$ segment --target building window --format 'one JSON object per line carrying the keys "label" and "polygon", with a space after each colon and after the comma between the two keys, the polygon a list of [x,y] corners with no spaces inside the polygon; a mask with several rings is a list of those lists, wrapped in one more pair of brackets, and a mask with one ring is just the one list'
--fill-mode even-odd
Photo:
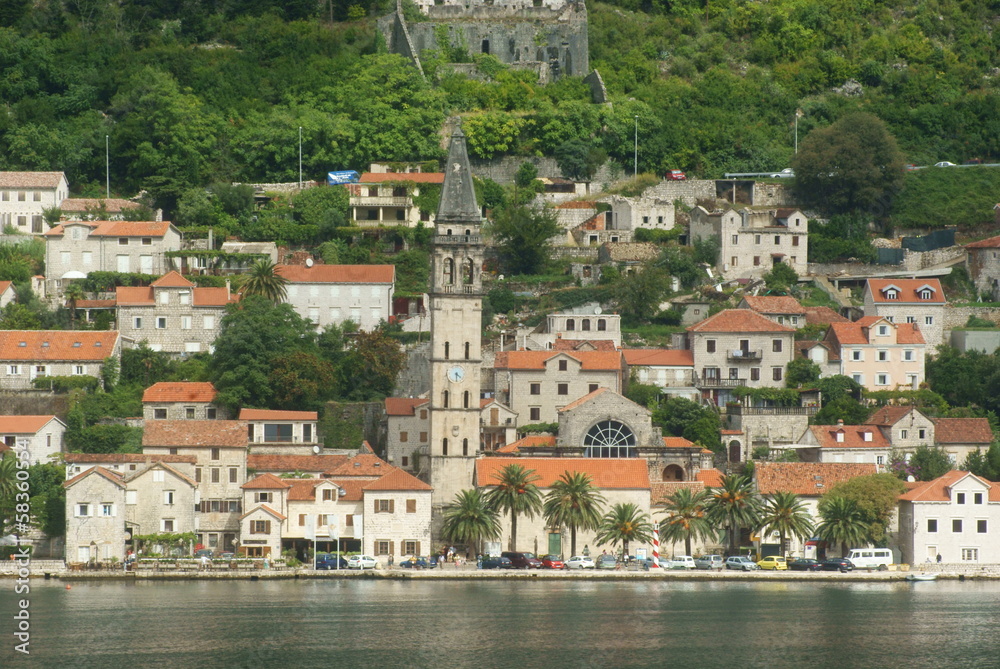
{"label": "building window", "polygon": [[852,350],[851,355],[852,361],[863,361],[863,352],[860,350]]}
{"label": "building window", "polygon": [[775,234],[774,239],[774,245],[779,246],[780,246],[781,241],[781,237]]}
{"label": "building window", "polygon": [[220,483],[220,468],[214,467],[211,470],[211,483]]}
{"label": "building window", "polygon": [[885,456],[879,455],[877,456],[876,457],[876,464],[879,465],[884,465],[885,463]]}
{"label": "building window", "polygon": [[142,329],[142,321],[143,321],[142,317],[134,317],[133,321],[133,325],[134,329]]}
{"label": "building window", "polygon": [[916,323],[916,317],[912,316],[907,316],[905,322],[908,323]]}
{"label": "building window", "polygon": [[750,368],[750,381],[760,381],[760,368]]}
{"label": "building window", "polygon": [[966,504],[965,503],[965,493],[961,492],[960,492],[956,494],[956,503],[962,505]]}
{"label": "building window", "polygon": [[156,470],[152,472],[152,480],[155,482],[164,482],[165,478],[165,472],[162,470]]}
{"label": "building window", "polygon": [[852,375],[852,379],[858,384],[863,386],[864,384],[864,376],[865,375],[856,373]]}
{"label": "building window", "polygon": [[730,262],[731,267],[734,267],[738,266],[738,257],[736,256],[732,256],[731,259],[731,264]]}
{"label": "building window", "polygon": [[878,361],[889,361],[889,352],[886,350],[877,350],[877,357]]}
{"label": "building window", "polygon": [[618,421],[612,420],[604,420],[591,427],[584,439],[584,457],[623,458],[636,457],[636,437],[628,426]]}
{"label": "building window", "polygon": [[120,237],[118,240],[118,245],[121,246],[127,246],[128,244],[128,238],[126,237]]}
{"label": "building window", "polygon": [[900,432],[900,438],[904,440],[908,438],[908,430],[906,429],[901,429]]}
{"label": "building window", "polygon": [[932,325],[934,324],[934,320],[933,316],[926,316],[925,319],[925,325]]}
{"label": "building window", "polygon": [[391,551],[391,542],[387,540],[375,540],[375,555],[378,556],[390,555]]}
{"label": "building window", "polygon": [[409,540],[402,543],[404,555],[418,555],[420,551],[420,542]]}
{"label": "building window", "polygon": [[207,407],[206,410],[206,418],[210,420],[216,419],[217,415],[217,409],[214,407]]}
{"label": "building window", "polygon": [[926,438],[926,429],[920,428],[922,429],[918,429],[918,438],[922,440]]}
{"label": "building window", "polygon": [[782,340],[776,339],[772,341],[772,352],[778,352],[778,353],[782,352]]}
{"label": "building window", "polygon": [[164,491],[164,505],[173,505],[174,503],[175,495],[174,491]]}
{"label": "building window", "polygon": [[409,432],[403,431],[399,433],[399,442],[404,443],[408,442],[408,433]]}
{"label": "building window", "polygon": [[559,371],[567,371],[568,367],[568,361],[564,360],[559,360],[558,367]]}
{"label": "building window", "polygon": [[920,299],[928,300],[933,298],[932,290],[927,289],[923,289],[925,290],[921,290],[919,295]]}
{"label": "building window", "polygon": [[731,243],[734,245],[738,245],[738,242],[739,236],[735,234],[731,236]]}
{"label": "building window", "polygon": [[187,330],[191,329],[192,325],[192,316],[181,316],[181,329]]}
{"label": "building window", "polygon": [[238,483],[238,468],[233,467],[229,469],[229,483]]}
{"label": "building window", "polygon": [[792,247],[799,246],[799,237],[797,236],[793,236],[792,239]]}
{"label": "building window", "polygon": [[961,551],[961,561],[978,561],[978,548],[962,548]]}
{"label": "building window", "polygon": [[952,519],[952,529],[953,533],[961,533],[963,530],[962,523],[962,519]]}
{"label": "building window", "polygon": [[419,438],[421,443],[426,443],[428,439],[428,433],[426,432],[420,432]]}
{"label": "building window", "polygon": [[167,317],[157,317],[156,322],[156,329],[167,329]]}
{"label": "building window", "polygon": [[936,533],[938,530],[938,523],[937,519],[927,519],[927,533]]}
{"label": "building window", "polygon": [[983,503],[983,493],[974,493],[974,504],[978,505]]}
{"label": "building window", "polygon": [[557,394],[563,396],[568,395],[568,384],[564,383],[559,383],[561,384],[557,384]]}
{"label": "building window", "polygon": [[82,503],[76,505],[76,517],[90,517],[90,505]]}
{"label": "building window", "polygon": [[382,499],[383,500],[375,500],[375,513],[394,513],[394,500],[390,499],[386,500]]}
{"label": "building window", "polygon": [[761,244],[761,235],[755,235],[755,238],[754,243],[757,245]]}
{"label": "building window", "polygon": [[885,386],[889,385],[889,374],[876,374],[876,385],[881,386]]}
{"label": "building window", "polygon": [[753,265],[756,266],[760,266],[761,262],[760,261],[760,256],[754,256],[753,259]]}
{"label": "building window", "polygon": [[914,351],[912,350],[907,350],[909,349],[903,351],[903,360],[906,361],[913,361],[914,359]]}
{"label": "building window", "polygon": [[716,353],[716,340],[712,339],[708,339],[706,342],[706,353]]}
{"label": "building window", "polygon": [[529,420],[534,421],[540,421],[540,407],[531,407],[529,410]]}
{"label": "building window", "polygon": [[202,481],[202,468],[198,467],[199,468],[195,468],[195,479],[196,483],[201,483]]}
{"label": "building window", "polygon": [[446,456],[448,455],[448,446],[449,446],[447,438],[443,438],[445,439],[442,439],[442,454]]}
{"label": "building window", "polygon": [[591,383],[588,387],[588,393],[592,393],[596,391],[599,387],[599,384],[595,383]]}
{"label": "building window", "polygon": [[401,466],[405,468],[409,466],[409,458],[406,456],[402,456],[401,461]]}
{"label": "building window", "polygon": [[881,336],[887,336],[888,332],[888,326],[886,325],[882,325],[878,326],[878,335]]}
{"label": "building window", "polygon": [[255,494],[255,503],[271,503],[273,500],[272,493],[268,492],[259,492]]}
{"label": "building window", "polygon": [[530,394],[533,395],[540,395],[540,383],[531,383],[530,386]]}
{"label": "building window", "polygon": [[219,460],[220,458],[220,449],[216,447],[211,449],[211,459],[214,460]]}
{"label": "building window", "polygon": [[988,521],[981,519],[977,521],[977,533],[987,533]]}
{"label": "building window", "polygon": [[174,519],[161,519],[161,532],[174,532]]}
{"label": "building window", "polygon": [[772,381],[781,381],[783,377],[783,369],[780,367],[772,367]]}
{"label": "building window", "polygon": [[255,520],[251,522],[251,534],[270,534],[270,520]]}
{"label": "building window", "polygon": [[[110,503],[102,503],[100,506],[100,516],[105,517],[114,517],[114,505]],[[980,522],[985,522],[984,520]]]}
{"label": "building window", "polygon": [[574,331],[575,329],[575,320],[573,319],[567,319],[566,324],[566,330],[569,331]]}
{"label": "building window", "polygon": [[185,419],[191,420],[195,418],[195,407],[185,407]]}

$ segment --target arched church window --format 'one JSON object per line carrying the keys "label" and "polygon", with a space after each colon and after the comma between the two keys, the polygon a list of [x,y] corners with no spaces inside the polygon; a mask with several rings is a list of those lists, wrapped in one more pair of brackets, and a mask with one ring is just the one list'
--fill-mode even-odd
{"label": "arched church window", "polygon": [[451,258],[445,258],[443,265],[443,279],[444,285],[452,285],[454,282],[454,260]]}
{"label": "arched church window", "polygon": [[461,270],[462,272],[462,281],[464,285],[471,285],[473,282],[473,259],[469,259],[462,262]]}
{"label": "arched church window", "polygon": [[626,425],[618,421],[609,419],[599,422],[590,428],[584,438],[584,457],[617,458],[628,458],[637,457],[636,438],[632,430]]}

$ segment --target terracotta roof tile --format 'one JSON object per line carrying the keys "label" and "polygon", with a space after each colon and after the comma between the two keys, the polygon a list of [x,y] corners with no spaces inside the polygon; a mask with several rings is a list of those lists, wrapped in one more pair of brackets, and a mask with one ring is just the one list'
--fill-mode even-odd
{"label": "terracotta roof tile", "polygon": [[[135,222],[129,221],[90,221],[83,223],[92,229],[89,235],[94,236],[121,237],[164,237],[171,228],[171,223],[167,221]],[[45,236],[63,236],[66,226],[81,223],[76,221],[59,224],[44,233]]]}
{"label": "terracotta roof tile", "polygon": [[650,502],[651,506],[662,506],[666,504],[671,496],[679,490],[684,489],[690,489],[696,493],[705,490],[707,486],[705,482],[698,480],[693,481],[655,481],[650,483]]}
{"label": "terracotta roof tile", "polygon": [[[873,302],[877,304],[945,304],[946,300],[939,278],[928,278],[926,279],[868,279],[866,283],[866,290],[871,292]],[[884,290],[894,285],[898,290],[898,299],[892,300],[886,299]],[[932,289],[931,299],[922,299],[917,291],[926,286]]]}
{"label": "terracotta roof tile", "polygon": [[256,490],[260,489],[277,490],[292,488],[291,484],[271,473],[265,473],[254,478],[240,487],[245,490]]}
{"label": "terracotta roof tile", "polygon": [[13,288],[13,281],[0,281],[0,296],[9,289]]}
{"label": "terracotta roof tile", "polygon": [[478,459],[476,463],[476,480],[478,486],[483,487],[495,485],[495,476],[507,465],[516,464],[534,472],[541,477],[535,484],[540,488],[548,488],[565,472],[580,472],[590,476],[595,486],[601,489],[650,489],[650,482],[647,462],[643,459],[564,458],[530,458],[520,457],[514,458],[490,457]]}
{"label": "terracotta roof tile", "polygon": [[345,494],[337,498],[342,501],[361,501],[363,498],[363,488],[370,480],[358,478],[329,478],[324,479],[332,482],[344,490]]}
{"label": "terracotta roof tile", "polygon": [[151,283],[150,285],[154,287],[193,287],[196,285],[188,280],[175,270],[172,270]]}
{"label": "terracotta roof tile", "polygon": [[112,309],[116,307],[116,300],[112,299],[95,299],[93,300],[86,299],[82,300],[77,300],[76,305],[77,309]]}
{"label": "terracotta roof tile", "polygon": [[755,477],[760,495],[769,495],[779,492],[789,492],[799,495],[818,496],[824,494],[835,484],[861,476],[870,476],[879,472],[876,464],[850,463],[808,463],[798,462],[794,463],[762,462],[755,467]]}
{"label": "terracotta roof tile", "polygon": [[934,419],[935,427],[935,441],[940,444],[979,444],[988,447],[994,438],[987,418],[938,418]]}
{"label": "terracotta roof tile", "polygon": [[387,415],[392,416],[414,416],[416,408],[429,403],[428,398],[401,398],[387,397],[384,401]]}
{"label": "terracotta roof tile", "polygon": [[866,345],[870,343],[870,332],[875,323],[882,322],[896,329],[896,339],[898,344],[912,344],[917,345],[926,343],[916,323],[893,323],[878,316],[868,316],[854,322],[838,323],[831,323],[827,335],[827,339],[833,339],[837,346],[850,345]]}
{"label": "terracotta roof tile", "polygon": [[693,351],[681,349],[622,349],[627,364],[631,366],[670,366],[693,367]]}
{"label": "terracotta roof tile", "polygon": [[696,480],[704,483],[706,487],[717,488],[723,486],[722,481],[723,475],[721,471],[712,467],[711,469],[701,469],[696,475]]}
{"label": "terracotta roof tile", "polygon": [[989,238],[970,243],[965,245],[965,248],[970,249],[1000,248],[1000,236],[995,236]]}
{"label": "terracotta roof tile", "polygon": [[947,502],[952,500],[948,490],[967,477],[970,477],[988,487],[988,502],[1000,502],[1000,485],[991,482],[966,471],[953,470],[932,481],[920,483],[901,495],[899,499],[903,501],[918,502]]}
{"label": "terracotta roof tile", "polygon": [[318,420],[318,412],[312,411],[262,410],[264,409],[241,409],[239,416],[239,420],[253,421],[267,420],[286,421],[314,421]]}
{"label": "terracotta roof tile", "polygon": [[790,296],[745,296],[743,299],[751,310],[761,313],[789,315],[805,315],[807,310],[794,298]]}
{"label": "terracotta roof tile", "polygon": [[712,333],[721,332],[736,332],[740,333],[769,332],[774,333],[795,332],[794,328],[778,324],[763,316],[749,309],[727,309],[687,328],[687,331]]}
{"label": "terracotta roof tile", "polygon": [[87,469],[78,475],[64,482],[63,487],[68,488],[81,480],[92,474],[99,475],[121,488],[125,487],[122,477],[119,473],[98,466]]}
{"label": "terracotta roof tile", "polygon": [[306,479],[280,479],[290,485],[287,497],[287,501],[308,501],[316,499],[315,490],[318,485],[329,482],[327,479],[311,478]]}
{"label": "terracotta roof tile", "polygon": [[576,408],[594,399],[608,391],[609,389],[604,387],[600,387],[595,390],[573,401],[559,409],[560,412],[568,411]]}
{"label": "terracotta roof tile", "polygon": [[332,454],[302,455],[268,454],[251,454],[247,455],[247,468],[254,471],[285,472],[312,472],[317,474],[334,469],[347,462],[349,456]]}
{"label": "terracotta roof tile", "polygon": [[81,361],[102,362],[106,357],[114,355],[119,336],[118,331],[57,331],[41,330],[27,331],[9,330],[0,332],[0,360],[7,361]]}
{"label": "terracotta roof tile", "polygon": [[59,420],[53,415],[6,415],[0,417],[0,434],[5,434],[9,435],[18,434],[35,434],[40,430],[48,423],[53,420]]}
{"label": "terracotta roof tile", "polygon": [[697,445],[683,437],[673,437],[670,436],[666,437],[662,437],[663,445],[669,448],[693,448],[691,447],[700,448]]}
{"label": "terracotta roof tile", "polygon": [[216,390],[211,382],[159,382],[145,389],[142,399],[143,402],[177,402],[210,403],[215,401],[217,394]]}
{"label": "terracotta roof tile", "polygon": [[396,468],[373,454],[367,454],[359,453],[339,466],[324,473],[327,478],[347,477],[381,477]]}
{"label": "terracotta roof tile", "polygon": [[806,313],[806,322],[811,325],[816,324],[828,325],[837,322],[849,322],[849,320],[832,309],[823,305],[818,307],[805,307]]}
{"label": "terracotta roof tile", "polygon": [[622,357],[620,352],[594,351],[579,351],[567,352],[545,351],[508,351],[496,353],[494,367],[498,369],[542,370],[546,368],[546,362],[558,356],[566,356],[580,363],[582,370],[591,371],[607,371],[620,370],[622,366]]}
{"label": "terracotta roof tile", "polygon": [[151,463],[155,462],[197,464],[196,456],[162,454],[164,455],[113,453],[102,454],[98,453],[66,453],[63,457],[64,461],[69,464],[104,463],[112,464],[117,463],[123,464],[136,463]]}
{"label": "terracotta roof tile", "polygon": [[909,406],[888,405],[879,408],[863,423],[869,425],[875,425],[889,427],[894,425],[912,411],[916,411],[915,407]]}
{"label": "terracotta roof tile", "polygon": [[395,267],[391,265],[329,265],[317,264],[310,267],[299,265],[277,265],[274,272],[284,277],[291,283],[329,283],[352,284],[390,284],[395,282]]}
{"label": "terracotta roof tile", "polygon": [[287,517],[265,504],[260,504],[240,516],[240,520],[241,520],[259,510],[263,510],[278,519],[284,521]]}
{"label": "terracotta roof tile", "polygon": [[[880,430],[873,426],[846,425],[842,426],[814,425],[809,427],[820,446],[824,448],[833,448],[846,449],[855,448],[878,449],[890,449],[890,444]],[[837,441],[837,434],[843,432],[843,441]],[[864,435],[870,435],[870,440],[866,441]]]}
{"label": "terracotta roof tile", "polygon": [[573,351],[578,350],[587,345],[592,346],[594,350],[601,351],[617,351],[618,349],[613,340],[595,339],[566,339],[559,337],[553,341],[552,351]]}
{"label": "terracotta roof tile", "polygon": [[380,173],[365,172],[361,174],[358,184],[374,184],[388,182],[398,182],[443,184],[445,176],[443,172],[438,172]]}
{"label": "terracotta roof tile", "polygon": [[61,180],[66,178],[64,172],[42,172],[20,171],[2,171],[0,174],[0,188],[57,188]]}
{"label": "terracotta roof tile", "polygon": [[148,286],[133,287],[129,286],[118,286],[115,291],[115,301],[117,305],[150,305],[154,304],[154,297],[153,288]]}
{"label": "terracotta roof tile", "polygon": [[536,448],[553,448],[556,444],[556,437],[553,435],[528,435],[496,450],[495,453],[518,453],[523,448],[527,449]]}
{"label": "terracotta roof tile", "polygon": [[192,291],[192,304],[196,307],[216,307],[239,301],[242,296],[238,293],[233,293],[226,287],[195,287]]}
{"label": "terracotta roof tile", "polygon": [[396,469],[376,480],[363,486],[364,492],[385,491],[428,491],[433,490],[431,486],[401,469]]}
{"label": "terracotta roof tile", "polygon": [[246,448],[248,444],[247,423],[243,421],[221,420],[159,420],[146,422],[143,437],[143,447],[236,447]]}

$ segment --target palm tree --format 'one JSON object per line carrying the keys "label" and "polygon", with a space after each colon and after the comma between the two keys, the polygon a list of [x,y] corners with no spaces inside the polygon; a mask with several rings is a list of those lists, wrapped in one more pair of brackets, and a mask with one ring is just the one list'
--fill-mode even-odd
{"label": "palm tree", "polygon": [[745,476],[729,475],[722,477],[722,487],[711,489],[710,496],[709,517],[715,526],[727,528],[729,535],[729,553],[734,556],[738,551],[737,543],[742,528],[756,528],[759,522],[759,502],[749,478]]}
{"label": "palm tree", "polygon": [[543,509],[544,516],[549,524],[556,527],[569,526],[571,536],[571,555],[576,555],[576,543],[577,529],[591,530],[597,529],[601,521],[601,507],[605,504],[605,500],[594,485],[590,476],[584,473],[566,471],[552,485],[550,491],[546,496]]}
{"label": "palm tree", "polygon": [[819,510],[822,520],[817,529],[817,535],[822,539],[831,543],[841,543],[841,555],[846,557],[848,553],[848,545],[860,543],[864,540],[867,528],[860,509],[855,501],[844,497],[837,496],[823,499],[819,506]]}
{"label": "palm tree", "polygon": [[603,518],[595,540],[599,545],[609,541],[615,547],[620,540],[623,545],[623,554],[628,555],[628,545],[630,541],[648,542],[652,541],[652,532],[653,528],[648,515],[644,513],[634,503],[618,503]]}
{"label": "palm tree", "polygon": [[709,493],[703,489],[693,493],[691,488],[681,488],[668,498],[666,506],[667,517],[660,522],[660,532],[663,537],[673,542],[683,539],[685,543],[685,555],[692,555],[692,538],[701,538],[706,539],[714,537],[714,530],[708,515]]}
{"label": "palm tree", "polygon": [[244,296],[259,295],[276,304],[286,299],[286,289],[287,279],[276,272],[276,267],[269,258],[263,258],[254,262],[250,268],[249,279],[244,283],[242,291]]}
{"label": "palm tree", "polygon": [[71,324],[71,329],[75,329],[75,325],[77,306],[78,301],[85,298],[85,293],[81,285],[74,281],[67,286],[64,294],[66,301],[66,305],[70,312]]}
{"label": "palm tree", "polygon": [[2,507],[9,507],[11,519],[13,516],[14,507],[13,502],[17,488],[17,470],[16,462],[17,458],[14,451],[8,451],[0,456],[0,500],[7,503],[0,505],[0,536],[6,535],[5,522],[6,510]]}
{"label": "palm tree", "polygon": [[518,464],[509,464],[494,476],[497,482],[494,488],[487,493],[486,502],[489,508],[498,513],[509,513],[511,517],[511,531],[509,550],[514,551],[516,543],[517,516],[523,514],[532,519],[542,508],[542,496],[534,481],[541,479],[533,470],[529,470]]}
{"label": "palm tree", "polygon": [[767,497],[760,519],[760,526],[779,531],[781,552],[786,550],[786,536],[790,535],[801,538],[807,538],[813,530],[813,522],[804,502],[795,494],[790,492],[777,492]]}
{"label": "palm tree", "polygon": [[450,542],[474,546],[477,554],[482,552],[481,541],[489,539],[498,539],[501,535],[501,527],[497,513],[487,505],[485,497],[479,490],[469,489],[458,492],[453,501],[445,510],[442,531],[445,538]]}

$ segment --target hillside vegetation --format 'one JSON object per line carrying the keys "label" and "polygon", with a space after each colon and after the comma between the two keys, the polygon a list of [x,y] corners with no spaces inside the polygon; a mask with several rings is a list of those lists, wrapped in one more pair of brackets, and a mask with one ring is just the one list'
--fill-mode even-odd
{"label": "hillside vegetation", "polygon": [[542,88],[526,73],[509,71],[489,55],[476,61],[489,81],[470,81],[441,65],[455,53],[425,54],[427,82],[400,57],[385,54],[373,20],[392,6],[385,0],[366,4],[259,1],[246,3],[146,0],[29,3],[15,0],[0,7],[0,54],[0,97],[8,113],[0,115],[0,169],[62,169],[83,195],[103,192],[105,135],[110,140],[112,190],[129,195],[144,187],[169,209],[185,189],[218,181],[289,181],[298,179],[298,139],[301,126],[305,177],[318,179],[329,169],[364,169],[371,160],[403,161],[441,158],[439,132],[446,115],[463,114],[474,155],[553,155],[570,140],[582,138],[630,172],[637,115],[640,171],[657,173],[675,167],[700,177],[716,177],[727,171],[773,170],[787,166],[794,151],[796,110],[801,110],[798,139],[850,112],[864,109],[884,120],[910,162],[921,164],[1000,156],[999,3],[970,0],[773,0],[765,3],[736,0],[660,0],[589,4],[591,64],[603,74],[613,106],[595,106],[581,79],[568,78]]}

